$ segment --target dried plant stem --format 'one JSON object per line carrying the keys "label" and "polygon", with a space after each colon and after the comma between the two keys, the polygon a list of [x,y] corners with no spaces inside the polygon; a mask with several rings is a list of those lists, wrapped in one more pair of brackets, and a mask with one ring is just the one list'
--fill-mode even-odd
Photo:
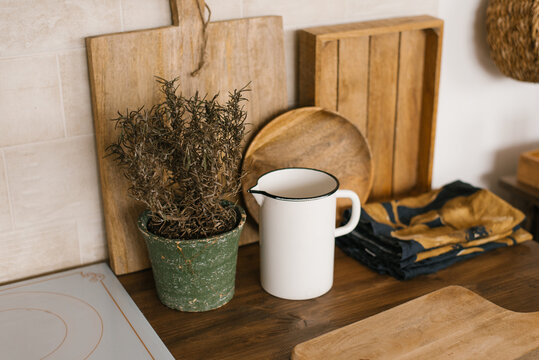
{"label": "dried plant stem", "polygon": [[176,79],[169,81],[158,77],[165,100],[149,110],[142,108],[121,114],[114,120],[120,132],[117,142],[110,145],[107,150],[122,168],[131,185],[129,191],[131,196],[147,205],[153,214],[148,228],[155,234],[173,239],[190,239],[210,236],[230,230],[237,224],[236,213],[231,207],[222,207],[222,199],[234,199],[239,192],[241,175],[240,164],[242,156],[241,145],[245,130],[246,113],[242,104],[247,87],[231,92],[225,105],[219,103],[216,95],[209,99],[196,94],[189,99],[177,94]]}

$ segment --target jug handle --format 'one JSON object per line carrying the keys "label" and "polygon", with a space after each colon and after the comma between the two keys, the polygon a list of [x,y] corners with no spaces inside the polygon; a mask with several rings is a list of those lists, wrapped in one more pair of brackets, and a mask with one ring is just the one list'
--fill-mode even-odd
{"label": "jug handle", "polygon": [[350,190],[338,190],[336,193],[336,198],[348,198],[352,200],[352,213],[349,221],[344,225],[335,229],[335,237],[343,236],[353,231],[357,225],[359,221],[361,212],[361,204],[358,195],[354,192]]}

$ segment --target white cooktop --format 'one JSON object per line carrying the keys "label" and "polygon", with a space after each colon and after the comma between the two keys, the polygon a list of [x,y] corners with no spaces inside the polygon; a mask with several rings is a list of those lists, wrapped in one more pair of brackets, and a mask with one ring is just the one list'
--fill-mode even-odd
{"label": "white cooktop", "polygon": [[2,359],[65,359],[70,360],[81,359],[174,359],[168,350],[107,265],[103,263],[0,287],[0,346]]}

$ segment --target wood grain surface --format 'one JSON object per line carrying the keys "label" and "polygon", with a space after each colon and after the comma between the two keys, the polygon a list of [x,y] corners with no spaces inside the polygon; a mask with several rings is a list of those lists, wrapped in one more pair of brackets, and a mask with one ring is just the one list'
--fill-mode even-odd
{"label": "wood grain surface", "polygon": [[238,260],[235,297],[225,306],[217,310],[198,314],[184,313],[168,309],[157,300],[151,271],[145,271],[119,277],[121,282],[162,340],[177,359],[289,359],[295,345],[384,311],[421,296],[451,285],[461,285],[497,305],[512,311],[523,312],[539,312],[539,242],[529,241],[517,246],[495,250],[472,259],[458,263],[435,274],[423,276],[407,281],[399,281],[387,276],[375,273],[336,249],[334,284],[330,292],[318,298],[304,301],[293,301],[276,298],[264,292],[259,283],[259,246],[256,244],[240,247]]}
{"label": "wood grain surface", "polygon": [[431,181],[443,24],[441,20],[428,16],[411,17],[381,20],[358,23],[316,27],[303,30],[299,32],[299,88],[300,104],[304,106],[313,105],[340,112],[364,133],[371,147],[374,164],[374,180],[370,200],[379,200],[430,191]]}
{"label": "wood grain surface", "polygon": [[[142,208],[127,196],[128,185],[120,170],[111,158],[105,158],[105,148],[118,136],[111,119],[116,117],[118,111],[124,112],[144,105],[148,107],[160,101],[162,96],[153,76],[171,79],[179,76],[180,92],[186,96],[193,96],[195,91],[212,96],[219,91],[221,100],[226,100],[229,91],[242,87],[250,82],[252,91],[247,94],[248,130],[244,143],[248,143],[257,130],[270,119],[286,109],[287,103],[282,21],[281,17],[261,17],[209,23],[207,30],[208,36],[206,64],[195,78],[190,74],[198,65],[202,40],[202,22],[196,0],[171,0],[173,26],[92,37],[86,41],[98,157],[107,236],[111,266],[116,274],[124,274],[149,267],[145,244],[135,225]],[[257,231],[252,222],[247,224],[242,242],[251,242],[257,239]]]}
{"label": "wood grain surface", "polygon": [[[246,175],[242,183],[243,195],[250,214],[257,222],[259,207],[251,194],[246,191],[256,184],[259,177],[269,171],[281,168],[292,167],[302,167],[313,168],[325,171],[337,177],[340,183],[340,189],[346,189],[355,191],[363,203],[367,200],[372,184],[373,165],[370,150],[366,140],[359,130],[340,114],[316,107],[304,107],[286,112],[270,122],[259,132],[248,147],[243,164],[243,168]],[[352,205],[349,199],[338,199],[337,212],[337,223],[341,221],[343,211]]]}
{"label": "wood grain surface", "polygon": [[370,59],[368,105],[367,136],[372,149],[375,167],[374,172],[374,182],[372,191],[373,199],[385,195],[389,196],[392,192],[392,176],[394,160],[395,120],[397,89],[396,85],[398,77],[399,33],[388,33],[370,36]]}
{"label": "wood grain surface", "polygon": [[539,189],[539,149],[525,152],[520,155],[518,164],[517,173],[517,177],[518,181],[529,186]]}
{"label": "wood grain surface", "polygon": [[535,241],[539,241],[539,189],[525,184],[517,180],[516,175],[508,175],[500,178],[498,182],[507,195],[504,198],[514,206],[523,211],[526,216],[523,227],[533,235]]}
{"label": "wood grain surface", "polygon": [[338,67],[339,71],[338,84],[337,84],[339,91],[337,101],[339,112],[347,117],[363,134],[367,134],[367,97],[369,86],[369,78],[368,74],[369,68],[369,36],[361,36],[363,37],[349,38],[339,40],[339,62]]}
{"label": "wood grain surface", "polygon": [[450,286],[434,292],[373,316],[298,345],[293,349],[292,360],[342,359],[403,359],[451,359],[504,360],[519,359],[539,348],[539,312],[527,313],[520,313],[507,310],[488,301],[471,291],[459,286]]}

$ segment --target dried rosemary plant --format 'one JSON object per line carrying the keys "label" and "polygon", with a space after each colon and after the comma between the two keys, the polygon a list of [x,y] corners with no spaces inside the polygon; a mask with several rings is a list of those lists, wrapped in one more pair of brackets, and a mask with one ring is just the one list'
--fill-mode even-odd
{"label": "dried rosemary plant", "polygon": [[190,99],[177,94],[176,79],[169,81],[157,77],[165,100],[148,111],[143,108],[121,114],[114,120],[120,132],[117,142],[110,145],[107,150],[123,168],[126,177],[130,183],[129,193],[134,198],[146,204],[153,214],[147,228],[154,234],[173,239],[191,239],[211,236],[233,229],[239,220],[233,207],[223,206],[222,199],[234,199],[239,192],[241,174],[240,165],[242,154],[240,145],[245,131],[246,112],[242,104],[247,86],[229,94],[229,98],[225,105],[219,103],[216,95],[212,98],[200,97],[198,92]]}

